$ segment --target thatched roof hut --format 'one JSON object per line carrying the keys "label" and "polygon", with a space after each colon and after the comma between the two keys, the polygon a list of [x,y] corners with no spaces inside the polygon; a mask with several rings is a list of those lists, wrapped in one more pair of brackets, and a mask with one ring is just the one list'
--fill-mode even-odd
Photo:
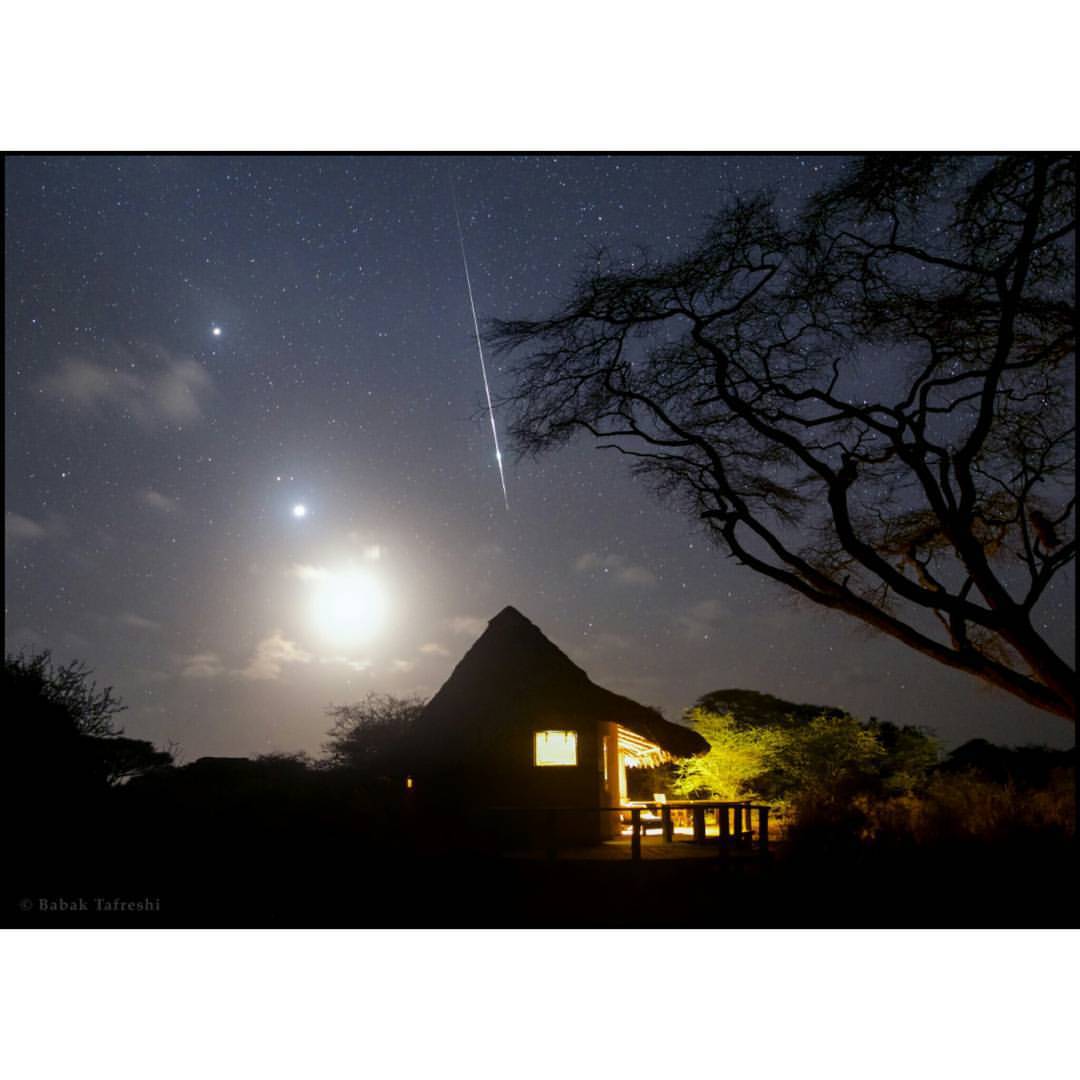
{"label": "thatched roof hut", "polygon": [[531,622],[512,607],[506,607],[491,622],[426,707],[417,725],[425,762],[417,772],[445,788],[450,777],[458,798],[472,806],[575,807],[616,806],[626,796],[625,769],[652,765],[705,752],[709,745],[694,731],[666,720],[656,711],[597,685]]}

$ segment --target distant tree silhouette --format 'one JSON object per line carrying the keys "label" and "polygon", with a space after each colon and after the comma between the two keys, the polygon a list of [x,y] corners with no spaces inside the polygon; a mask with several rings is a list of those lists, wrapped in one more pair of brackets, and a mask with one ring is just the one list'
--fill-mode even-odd
{"label": "distant tree silhouette", "polygon": [[865,727],[874,733],[884,751],[879,771],[880,789],[885,794],[911,794],[923,786],[934,769],[939,766],[942,750],[939,740],[924,728],[914,725],[898,725],[872,718]]}
{"label": "distant tree silhouette", "polygon": [[74,661],[62,666],[54,665],[49,649],[33,654],[9,654],[5,657],[4,686],[6,700],[39,713],[48,711],[52,719],[80,735],[106,737],[118,734],[113,718],[127,708],[114,695],[111,686],[99,690],[91,678],[93,673],[82,662]]}
{"label": "distant tree silhouette", "polygon": [[1031,745],[1016,747],[999,746],[984,739],[973,739],[952,750],[940,767],[943,773],[976,773],[988,780],[1000,784],[1011,784],[1021,789],[1045,787],[1055,769],[1075,769],[1076,750],[1055,750],[1045,746]]}
{"label": "distant tree silhouette", "polygon": [[781,219],[768,195],[737,199],[717,215],[700,243],[681,258],[605,265],[584,275],[566,304],[548,318],[494,322],[491,338],[503,350],[530,350],[516,365],[513,435],[519,451],[535,455],[583,431],[633,459],[636,470],[704,523],[715,540],[739,561],[816,604],[847,613],[945,665],[970,673],[1039,708],[1075,721],[1075,672],[1044,637],[1036,607],[1053,580],[1075,559],[1074,424],[1076,164],[1068,154],[998,156],[885,155],[862,159],[790,224]]}
{"label": "distant tree silhouette", "polygon": [[335,720],[324,744],[327,763],[333,767],[346,768],[368,773],[398,774],[409,771],[415,723],[424,706],[423,700],[416,697],[400,698],[385,694],[371,693],[358,703],[329,707],[326,713]]}
{"label": "distant tree silhouette", "polygon": [[38,788],[61,789],[71,795],[118,784],[148,771],[171,765],[172,754],[155,749],[150,742],[128,738],[116,727],[114,718],[126,708],[115,696],[111,687],[99,689],[92,679],[92,672],[78,660],[61,666],[54,665],[49,650],[30,655],[23,653],[5,656],[3,686],[9,758],[24,784]]}
{"label": "distant tree silhouette", "polygon": [[118,734],[107,737],[83,737],[89,741],[88,752],[94,752],[100,762],[100,768],[108,784],[114,786],[159,769],[167,768],[173,764],[172,752],[156,749],[150,741],[134,739]]}
{"label": "distant tree silhouette", "polygon": [[708,713],[719,714],[730,713],[738,727],[778,726],[783,728],[807,723],[819,716],[841,717],[848,715],[843,709],[809,704],[798,704],[762,692],[733,688],[709,692],[699,698],[694,707]]}

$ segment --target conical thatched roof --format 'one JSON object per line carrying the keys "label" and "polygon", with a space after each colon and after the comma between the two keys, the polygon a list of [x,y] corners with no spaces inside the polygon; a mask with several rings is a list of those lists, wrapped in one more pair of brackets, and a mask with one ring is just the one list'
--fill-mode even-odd
{"label": "conical thatched roof", "polygon": [[673,756],[688,757],[708,751],[708,743],[694,731],[664,719],[658,712],[598,686],[536,627],[513,607],[506,607],[492,620],[424,710],[421,728],[443,740],[476,744],[499,736],[499,727],[509,715],[527,715],[554,728],[564,721],[568,727],[575,718],[615,723],[651,741]]}

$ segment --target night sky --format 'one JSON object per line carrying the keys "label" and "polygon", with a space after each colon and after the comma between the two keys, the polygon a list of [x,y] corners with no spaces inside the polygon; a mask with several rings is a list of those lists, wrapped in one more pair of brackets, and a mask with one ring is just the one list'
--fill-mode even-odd
{"label": "night sky", "polygon": [[[83,660],[127,702],[126,734],[178,746],[183,757],[318,749],[329,724],[324,709],[376,691],[431,696],[492,615],[513,603],[602,685],[677,716],[705,691],[736,686],[934,729],[950,745],[977,735],[1008,743],[1073,744],[1072,727],[826,611],[807,607],[723,555],[697,527],[631,478],[621,458],[580,443],[533,462],[516,462],[504,443],[510,510],[503,507],[450,192],[457,190],[479,320],[543,315],[555,307],[597,248],[670,256],[686,248],[727,193],[773,187],[789,211],[844,164],[839,157],[482,156],[472,157],[17,157],[6,160],[5,648],[51,649],[56,661]],[[1064,577],[1042,609],[1051,642],[1071,656],[1074,616]],[[487,353],[494,396],[511,390],[500,359]],[[369,624],[354,613],[370,601],[382,614]]]}

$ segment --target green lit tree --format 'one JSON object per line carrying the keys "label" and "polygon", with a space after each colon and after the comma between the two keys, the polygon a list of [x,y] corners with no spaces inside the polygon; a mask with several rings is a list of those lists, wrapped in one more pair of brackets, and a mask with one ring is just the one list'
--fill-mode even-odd
{"label": "green lit tree", "polygon": [[756,780],[763,797],[793,807],[800,816],[844,813],[853,807],[857,798],[877,791],[887,753],[874,731],[850,717],[820,716],[801,727],[784,733],[770,747],[765,759],[765,769]]}
{"label": "green lit tree", "polygon": [[711,745],[707,754],[678,763],[674,791],[686,796],[706,796],[731,801],[764,800],[789,815],[835,818],[851,812],[857,804],[922,791],[938,762],[941,750],[937,741],[918,727],[871,721],[865,724],[838,709],[825,709],[814,717],[780,708],[790,704],[769,696],[728,690],[701,699],[748,701],[748,718],[730,712],[718,713],[700,704],[687,714],[687,720]]}
{"label": "green lit tree", "polygon": [[743,725],[730,713],[718,713],[699,707],[690,710],[686,718],[693,728],[708,741],[711,750],[706,754],[679,761],[673,786],[677,794],[690,797],[707,797],[730,801],[760,798],[758,780],[765,773],[770,754],[781,736],[775,729],[761,726],[749,727]]}

